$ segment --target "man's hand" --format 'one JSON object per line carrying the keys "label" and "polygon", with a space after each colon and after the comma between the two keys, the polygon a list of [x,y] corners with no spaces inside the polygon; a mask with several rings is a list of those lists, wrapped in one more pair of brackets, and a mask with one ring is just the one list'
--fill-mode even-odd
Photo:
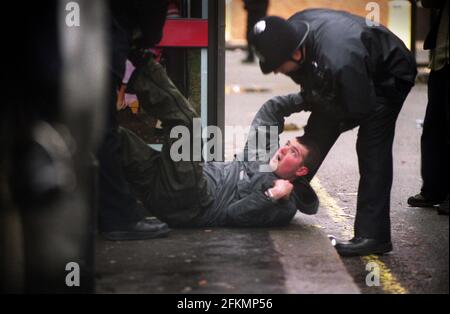
{"label": "man's hand", "polygon": [[126,85],[122,84],[120,88],[117,93],[117,97],[116,106],[117,111],[123,110],[123,109],[127,107],[127,105],[125,101],[125,93]]}
{"label": "man's hand", "polygon": [[287,180],[277,180],[275,181],[274,182],[274,187],[270,189],[269,189],[274,199],[277,200],[283,199],[288,200],[293,189],[293,187],[292,183]]}

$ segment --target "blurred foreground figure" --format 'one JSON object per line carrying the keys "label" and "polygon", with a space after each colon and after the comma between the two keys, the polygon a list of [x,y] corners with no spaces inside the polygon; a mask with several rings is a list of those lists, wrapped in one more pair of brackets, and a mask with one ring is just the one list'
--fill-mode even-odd
{"label": "blurred foreground figure", "polygon": [[31,293],[78,293],[94,292],[94,246],[96,215],[96,164],[92,154],[96,149],[103,123],[106,84],[105,23],[106,10],[103,1],[87,1],[81,0],[76,2],[52,1],[29,3],[25,11],[22,4],[13,4],[13,11],[23,23],[12,28],[8,25],[1,25],[2,37],[14,49],[8,49],[2,68],[5,82],[9,82],[1,115],[0,195],[0,285],[2,292]]}

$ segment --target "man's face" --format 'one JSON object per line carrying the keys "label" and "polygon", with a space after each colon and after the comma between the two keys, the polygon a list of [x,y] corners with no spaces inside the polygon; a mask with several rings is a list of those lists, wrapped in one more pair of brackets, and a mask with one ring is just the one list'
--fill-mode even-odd
{"label": "man's face", "polygon": [[292,139],[286,143],[286,145],[282,146],[272,158],[270,161],[270,165],[274,173],[280,178],[288,180],[293,180],[298,177],[306,175],[308,172],[308,168],[303,165],[305,157],[308,153],[308,149],[303,145],[299,143],[296,139]]}

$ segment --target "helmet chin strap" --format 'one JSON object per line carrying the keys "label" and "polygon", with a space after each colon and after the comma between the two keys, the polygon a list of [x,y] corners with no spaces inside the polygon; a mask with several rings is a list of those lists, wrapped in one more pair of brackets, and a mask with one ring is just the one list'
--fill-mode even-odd
{"label": "helmet chin strap", "polygon": [[301,58],[299,59],[301,60],[295,60],[292,56],[291,54],[291,57],[289,59],[289,60],[298,64],[298,65],[302,65],[305,61],[306,49],[305,45],[303,45],[297,50],[300,50],[302,54]]}
{"label": "helmet chin strap", "polygon": [[297,61],[298,60],[293,59],[292,57],[292,55],[290,60],[298,65],[298,67],[296,70],[290,71],[292,72],[285,74],[288,76],[295,82],[298,84],[300,84],[300,80],[299,76],[303,71],[303,69],[301,68],[305,67],[306,61],[306,49],[305,45],[303,45],[299,48],[302,52],[302,56],[301,59]]}
{"label": "helmet chin strap", "polygon": [[290,60],[290,61],[294,62],[300,65],[302,65],[305,61],[306,57],[305,59],[306,53],[306,49],[305,45],[301,45],[303,46],[299,47],[299,50],[301,50],[301,59],[299,60],[295,60],[291,55]]}
{"label": "helmet chin strap", "polygon": [[306,45],[302,45],[301,49],[302,51],[302,57],[300,61],[298,61],[302,63],[305,62],[306,58]]}

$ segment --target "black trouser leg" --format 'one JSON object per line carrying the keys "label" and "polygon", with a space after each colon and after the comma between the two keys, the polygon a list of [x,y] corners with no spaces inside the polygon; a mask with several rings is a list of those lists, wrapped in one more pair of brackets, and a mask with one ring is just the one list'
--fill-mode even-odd
{"label": "black trouser leg", "polygon": [[428,102],[421,140],[421,150],[422,162],[421,171],[423,182],[421,193],[426,199],[439,201],[443,201],[449,192],[449,177],[448,173],[449,169],[449,111],[448,86],[449,82],[448,71],[448,65],[438,71],[431,71],[428,84]]}
{"label": "black trouser leg", "polygon": [[120,142],[118,132],[118,123],[116,115],[115,98],[116,94],[115,90],[111,90],[106,122],[106,128],[105,133],[97,154],[99,162],[99,229],[102,231],[109,231],[118,230],[126,226],[131,223],[136,222],[143,218],[143,215],[137,211],[136,201],[130,190],[129,186],[125,178],[120,157]]}
{"label": "black trouser leg", "polygon": [[365,119],[361,123],[358,135],[357,148],[360,176],[355,223],[355,236],[360,237],[371,238],[386,242],[391,240],[390,231],[390,197],[393,175],[393,166],[392,149],[395,132],[395,126],[397,118],[403,104],[389,104],[385,99],[377,98],[378,107],[377,111],[371,114]]}

